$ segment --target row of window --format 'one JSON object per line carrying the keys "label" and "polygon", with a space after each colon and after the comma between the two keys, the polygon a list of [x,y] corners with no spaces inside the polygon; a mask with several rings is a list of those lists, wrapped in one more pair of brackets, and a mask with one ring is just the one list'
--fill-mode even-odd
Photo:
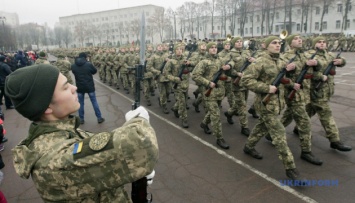
{"label": "row of window", "polygon": [[[102,17],[101,16],[101,21],[100,20],[100,18],[95,18],[83,20],[76,21],[64,22],[65,25],[74,25],[79,23],[92,22],[99,22],[108,21],[109,21],[109,17],[111,19],[117,20],[119,16],[119,19],[126,18],[129,16],[130,18],[133,17],[138,17],[138,14],[136,13],[132,14],[132,13],[128,14],[123,14],[118,16]],[[146,11],[145,16],[149,16],[149,12],[147,12]]]}

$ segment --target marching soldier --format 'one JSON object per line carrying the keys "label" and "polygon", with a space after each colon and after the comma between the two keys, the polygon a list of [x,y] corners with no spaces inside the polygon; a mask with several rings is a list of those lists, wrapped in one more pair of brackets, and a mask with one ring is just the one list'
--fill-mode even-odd
{"label": "marching soldier", "polygon": [[[278,87],[270,85],[279,73],[286,63],[280,58],[280,40],[274,36],[270,36],[265,41],[265,45],[268,53],[259,58],[246,69],[241,80],[241,84],[255,93],[255,100],[254,105],[260,115],[259,120],[249,136],[243,150],[247,154],[257,159],[262,159],[263,157],[260,153],[255,150],[255,146],[263,136],[270,134],[273,140],[273,143],[276,147],[280,159],[281,159],[286,170],[286,175],[293,180],[299,180],[300,177],[296,167],[292,153],[287,145],[285,129],[278,116],[284,107],[285,102],[284,97],[283,84]],[[262,103],[263,98],[269,94],[271,95],[269,103],[265,104]],[[286,65],[286,71],[292,71],[295,67],[291,64]]]}
{"label": "marching soldier", "polygon": [[[330,147],[337,150],[342,151],[350,151],[352,150],[351,146],[347,146],[340,141],[340,137],[338,128],[332,115],[331,109],[328,103],[331,97],[334,93],[334,81],[335,69],[331,70],[329,75],[323,75],[324,70],[325,70],[330,62],[332,62],[334,66],[342,67],[345,66],[346,62],[344,58],[336,58],[331,54],[326,51],[326,42],[324,37],[318,37],[313,40],[312,48],[318,48],[319,50],[314,59],[317,60],[318,65],[320,66],[320,70],[314,76],[311,81],[311,103],[307,105],[307,111],[310,117],[311,117],[317,114],[323,127],[326,132],[326,138],[328,138],[330,142]],[[314,54],[316,50],[309,50],[308,55]],[[320,81],[322,81],[322,85],[317,88],[317,86]]]}
{"label": "marching soldier", "polygon": [[35,64],[50,64],[48,60],[47,61],[47,56],[45,52],[43,51],[42,50],[39,54],[39,58],[36,60]]}
{"label": "marching soldier", "polygon": [[[174,89],[175,96],[176,102],[171,109],[176,117],[181,119],[182,127],[186,128],[190,127],[189,126],[187,118],[186,101],[187,93],[189,85],[189,78],[191,67],[187,67],[189,66],[190,62],[185,60],[183,56],[185,49],[185,45],[181,43],[174,46],[174,51],[175,55],[169,60],[164,68],[163,74],[167,77],[171,83],[172,82],[176,84],[176,89]],[[182,71],[181,77],[179,77],[179,72]],[[185,66],[185,70],[180,69]]]}
{"label": "marching soldier", "polygon": [[57,57],[57,61],[54,64],[67,79],[69,83],[73,85],[73,80],[70,74],[71,68],[71,63],[65,59],[65,56],[61,53],[59,53]]}
{"label": "marching soldier", "polygon": [[208,126],[210,123],[212,128],[212,134],[217,138],[216,144],[220,147],[224,149],[229,149],[229,145],[225,141],[223,137],[222,129],[222,125],[220,119],[220,111],[218,102],[223,100],[225,93],[224,80],[228,77],[220,77],[217,82],[213,81],[215,74],[222,69],[226,71],[230,69],[232,65],[224,65],[222,61],[218,58],[217,51],[217,45],[214,41],[207,44],[208,56],[207,58],[199,62],[195,68],[192,74],[192,78],[196,83],[201,84],[206,88],[212,88],[211,93],[208,97],[203,93],[205,104],[206,114],[203,120],[200,125],[201,128],[203,128],[206,134],[210,134],[211,130]]}

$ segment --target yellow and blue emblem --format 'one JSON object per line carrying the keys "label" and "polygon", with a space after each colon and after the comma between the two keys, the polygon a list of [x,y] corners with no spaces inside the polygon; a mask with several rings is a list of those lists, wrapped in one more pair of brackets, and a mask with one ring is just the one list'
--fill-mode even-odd
{"label": "yellow and blue emblem", "polygon": [[78,142],[80,143],[75,143],[74,146],[73,155],[80,153],[82,149],[83,143],[84,142]]}

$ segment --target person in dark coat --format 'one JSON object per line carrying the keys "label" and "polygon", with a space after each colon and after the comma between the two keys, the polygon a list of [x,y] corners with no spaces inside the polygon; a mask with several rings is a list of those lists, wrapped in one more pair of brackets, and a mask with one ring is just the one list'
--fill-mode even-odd
{"label": "person in dark coat", "polygon": [[0,55],[0,102],[2,105],[2,100],[3,96],[5,99],[5,103],[6,109],[14,109],[14,107],[10,99],[5,95],[4,90],[5,80],[8,75],[12,73],[10,66],[6,64],[6,56],[2,55]]}
{"label": "person in dark coat", "polygon": [[18,53],[16,55],[15,59],[17,62],[17,64],[18,68],[25,67],[27,64],[27,58],[26,60],[25,56],[22,51],[18,51]]}
{"label": "person in dark coat", "polygon": [[71,67],[73,75],[74,73],[77,89],[78,99],[80,104],[79,113],[80,120],[81,124],[84,124],[84,105],[85,93],[88,93],[90,99],[94,109],[96,117],[97,117],[98,123],[102,123],[106,119],[102,118],[98,103],[96,99],[95,88],[94,82],[93,79],[93,75],[96,74],[97,70],[88,60],[87,62],[87,57],[86,53],[80,53],[78,58],[75,58],[75,62]]}

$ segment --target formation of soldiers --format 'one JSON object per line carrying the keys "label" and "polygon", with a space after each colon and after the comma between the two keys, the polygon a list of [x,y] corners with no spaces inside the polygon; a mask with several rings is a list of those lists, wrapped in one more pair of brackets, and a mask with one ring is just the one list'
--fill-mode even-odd
{"label": "formation of soldiers", "polygon": [[[280,54],[280,41],[279,37],[272,36],[259,40],[249,39],[246,49],[245,42],[240,36],[224,40],[222,44],[207,40],[196,42],[196,48],[192,48],[182,41],[174,43],[165,43],[154,45],[148,44],[146,52],[146,64],[142,83],[144,98],[147,106],[153,105],[152,98],[159,91],[158,104],[164,114],[169,114],[168,104],[175,96],[175,102],[170,109],[176,118],[180,119],[182,128],[188,128],[190,124],[187,109],[189,96],[188,92],[191,78],[198,87],[193,93],[195,99],[192,104],[197,113],[201,112],[200,106],[204,107],[205,117],[199,124],[205,134],[213,134],[216,139],[216,144],[223,149],[230,149],[223,137],[220,110],[222,100],[227,97],[229,108],[224,114],[229,124],[234,124],[233,116],[238,116],[242,134],[248,137],[243,151],[254,158],[259,159],[264,158],[254,147],[263,136],[274,145],[285,167],[287,176],[294,180],[301,179],[294,162],[292,153],[287,145],[285,129],[294,119],[297,125],[293,131],[300,139],[302,152],[301,158],[315,165],[322,165],[323,161],[312,154],[311,147],[311,127],[310,118],[317,113],[329,139],[331,148],[341,151],[349,151],[353,149],[341,142],[339,132],[328,103],[334,92],[334,78],[336,66],[343,66],[347,63],[344,58],[335,56],[327,50],[327,39],[322,36],[315,37],[308,42],[299,35],[289,35],[283,42],[283,46],[287,47],[286,51]],[[107,49],[95,48],[86,50],[91,57],[91,62],[99,69],[100,79],[105,83],[118,89],[123,89],[125,93],[135,95],[135,78],[134,65],[139,63],[139,46],[132,46],[120,47],[118,53],[113,49]],[[51,51],[61,59],[65,56],[71,58],[83,50],[60,50]],[[345,43],[347,47],[340,40],[337,46],[333,43],[331,49],[354,50],[354,41]],[[255,118],[259,118],[257,125],[250,132],[247,115],[248,111]],[[253,91],[255,95],[255,103],[248,109],[247,102],[249,91]],[[329,64],[333,65],[331,71],[327,70]],[[218,45],[224,48],[218,52]],[[274,82],[281,75],[279,82]],[[282,118],[277,117],[283,112]],[[282,111],[286,105],[287,109]]]}

